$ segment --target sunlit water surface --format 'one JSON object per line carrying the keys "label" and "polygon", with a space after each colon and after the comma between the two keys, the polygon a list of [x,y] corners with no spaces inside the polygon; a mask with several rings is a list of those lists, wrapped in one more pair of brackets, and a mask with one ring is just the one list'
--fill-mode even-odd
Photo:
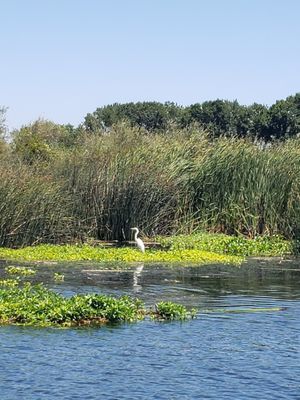
{"label": "sunlit water surface", "polygon": [[[125,271],[116,271],[117,265],[77,264],[37,265],[38,272],[34,280],[46,282],[48,286],[68,296],[76,293],[101,292],[115,295],[130,294],[143,299],[147,305],[152,305],[161,300],[171,300],[199,309],[197,319],[186,322],[159,322],[145,321],[136,323],[105,326],[100,328],[44,329],[12,326],[0,326],[0,399],[168,399],[300,399],[300,262],[284,260],[250,260],[240,268],[219,265],[197,267],[135,264]],[[54,283],[54,272],[64,273],[64,283]],[[0,269],[3,276],[3,267],[12,263],[2,263]]]}

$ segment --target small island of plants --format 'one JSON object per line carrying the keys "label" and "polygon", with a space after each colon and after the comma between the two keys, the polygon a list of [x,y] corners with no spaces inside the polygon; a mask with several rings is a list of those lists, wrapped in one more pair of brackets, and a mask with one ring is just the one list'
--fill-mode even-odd
{"label": "small island of plants", "polygon": [[9,279],[0,281],[0,324],[6,324],[40,326],[61,326],[66,327],[88,325],[100,325],[108,323],[125,322],[132,322],[145,319],[147,317],[157,320],[183,320],[195,317],[195,310],[189,311],[182,305],[171,302],[160,302],[152,308],[147,309],[141,300],[127,296],[122,296],[118,298],[112,296],[100,294],[78,294],[68,298],[61,295],[47,288],[42,284],[32,284],[28,282],[21,284],[19,279]]}

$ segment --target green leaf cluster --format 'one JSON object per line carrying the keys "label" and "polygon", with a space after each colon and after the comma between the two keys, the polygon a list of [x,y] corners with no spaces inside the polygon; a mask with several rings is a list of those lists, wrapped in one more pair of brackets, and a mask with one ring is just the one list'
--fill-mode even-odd
{"label": "green leaf cluster", "polygon": [[190,318],[194,318],[196,314],[196,310],[192,309],[191,311],[187,311],[186,307],[182,305],[167,301],[163,301],[165,302],[160,302],[156,305],[155,310],[156,308],[156,314],[155,312],[154,317],[158,319],[169,320],[184,320]]}

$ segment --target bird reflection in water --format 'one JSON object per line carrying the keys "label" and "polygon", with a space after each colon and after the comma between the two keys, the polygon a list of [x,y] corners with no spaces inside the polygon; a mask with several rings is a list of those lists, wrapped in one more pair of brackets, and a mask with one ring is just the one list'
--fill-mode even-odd
{"label": "bird reflection in water", "polygon": [[142,290],[142,286],[139,283],[139,279],[141,274],[144,267],[144,264],[142,263],[138,263],[140,264],[137,264],[133,273],[133,291],[135,292],[139,292]]}

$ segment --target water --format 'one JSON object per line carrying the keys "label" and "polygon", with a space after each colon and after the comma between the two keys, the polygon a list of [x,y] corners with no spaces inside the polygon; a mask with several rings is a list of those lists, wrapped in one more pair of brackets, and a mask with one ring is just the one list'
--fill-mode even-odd
{"label": "water", "polygon": [[[46,281],[49,286],[67,295],[99,291],[116,295],[129,294],[142,298],[149,305],[161,300],[169,299],[199,309],[198,319],[187,322],[162,323],[149,321],[127,324],[112,325],[99,328],[43,329],[9,326],[0,327],[0,398],[4,400],[31,399],[163,399],[300,399],[300,321],[300,270],[298,261],[250,260],[240,268],[219,265],[195,267],[168,267],[161,265],[144,266],[138,263],[126,271],[109,271],[98,265],[92,264],[37,266],[39,274],[33,279]],[[58,271],[65,275],[65,282],[55,283],[52,275]],[[277,306],[283,310],[276,311]]]}

